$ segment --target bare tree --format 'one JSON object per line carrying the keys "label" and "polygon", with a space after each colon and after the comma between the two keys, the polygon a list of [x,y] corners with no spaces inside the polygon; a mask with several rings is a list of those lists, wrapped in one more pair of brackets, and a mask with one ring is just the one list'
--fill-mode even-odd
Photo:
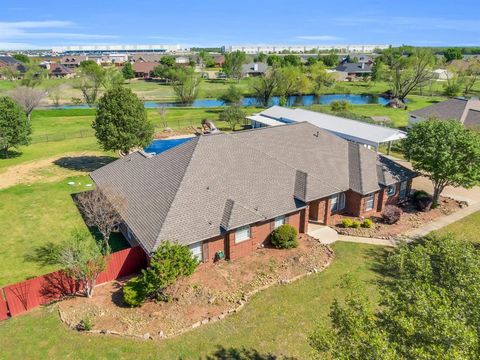
{"label": "bare tree", "polygon": [[38,106],[40,102],[45,96],[45,91],[41,90],[30,87],[24,86],[19,87],[15,88],[9,92],[10,97],[12,97],[22,108],[25,112],[30,122],[31,112]]}
{"label": "bare tree", "polygon": [[122,197],[114,194],[112,190],[106,189],[102,190],[96,189],[91,191],[80,193],[77,196],[77,200],[78,206],[83,215],[88,226],[97,228],[102,235],[104,244],[103,245],[105,254],[109,252],[109,239],[112,232],[115,228],[122,220],[119,212],[126,207],[126,200]]}
{"label": "bare tree", "polygon": [[58,107],[62,98],[63,92],[68,88],[68,84],[57,84],[49,89],[48,92],[49,97],[52,99],[54,106]]}
{"label": "bare tree", "polygon": [[158,108],[158,113],[160,117],[162,124],[163,128],[167,128],[168,127],[167,116],[167,108],[162,106]]}

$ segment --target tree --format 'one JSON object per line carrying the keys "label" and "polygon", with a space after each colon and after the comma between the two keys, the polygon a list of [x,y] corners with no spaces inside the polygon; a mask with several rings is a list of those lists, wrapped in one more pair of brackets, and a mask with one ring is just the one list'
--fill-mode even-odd
{"label": "tree", "polygon": [[308,78],[302,71],[299,67],[287,66],[277,70],[277,74],[278,88],[277,90],[280,95],[286,97],[293,95],[303,94],[308,88],[309,84]]}
{"label": "tree", "polygon": [[403,142],[403,151],[407,160],[411,161],[414,169],[431,180],[434,188],[433,199],[434,204],[438,203],[439,197],[446,186],[463,187],[470,188],[480,182],[480,135],[465,128],[460,122],[453,120],[444,121],[430,120],[414,125]]}
{"label": "tree", "polygon": [[79,282],[83,293],[89,298],[93,297],[94,288],[96,284],[96,280],[100,273],[106,269],[106,261],[99,246],[86,230],[79,230],[77,229],[72,232],[70,239],[60,244],[48,243],[40,248],[36,249],[36,255],[32,259],[44,265],[57,265],[71,278]]}
{"label": "tree", "polygon": [[468,65],[467,69],[459,71],[459,75],[460,81],[463,86],[463,92],[466,97],[470,93],[477,82],[480,78],[480,61],[476,60],[478,61],[473,61]]}
{"label": "tree", "polygon": [[372,71],[371,77],[374,82],[378,82],[388,80],[388,73],[389,69],[387,65],[380,59],[376,59],[376,60],[373,66]]}
{"label": "tree", "polygon": [[237,124],[239,124],[243,121],[245,120],[246,114],[241,108],[239,105],[231,105],[233,106],[226,107],[220,114],[220,120],[223,121],[227,122],[230,126],[233,132],[234,131]]}
{"label": "tree", "polygon": [[56,84],[48,89],[48,96],[52,99],[54,106],[58,107],[62,98],[62,93],[70,86],[66,84]]}
{"label": "tree", "polygon": [[25,112],[29,122],[31,117],[31,114],[45,96],[46,95],[44,91],[25,86],[22,86],[15,88],[8,93],[22,108]]}
{"label": "tree", "polygon": [[30,58],[26,55],[21,53],[17,53],[12,55],[13,58],[23,63],[24,64],[26,64],[30,62]]}
{"label": "tree", "polygon": [[96,137],[104,150],[109,151],[119,151],[121,155],[126,155],[133,149],[146,147],[152,140],[154,132],[153,125],[148,121],[146,112],[143,104],[135,94],[130,89],[122,87],[117,87],[106,92],[99,101],[95,119],[92,126],[95,130]]}
{"label": "tree", "polygon": [[167,67],[172,67],[176,65],[176,62],[175,57],[174,57],[170,55],[165,55],[167,56],[163,56],[160,60],[160,64],[161,64]]}
{"label": "tree", "polygon": [[28,121],[24,111],[20,107],[14,100],[8,97],[0,97],[0,148],[3,152],[5,157],[8,157],[8,150],[22,145],[27,145],[30,143],[31,127],[30,122]]}
{"label": "tree", "polygon": [[447,48],[444,53],[444,57],[446,62],[450,62],[450,61],[458,59],[462,59],[463,57],[462,53],[460,48]]}
{"label": "tree", "polygon": [[151,259],[149,269],[143,270],[139,278],[134,278],[127,283],[126,287],[134,287],[137,295],[133,304],[128,301],[134,297],[124,298],[126,302],[133,306],[139,305],[148,298],[152,298],[157,300],[168,301],[169,297],[165,294],[165,290],[181,278],[189,276],[193,273],[198,265],[198,261],[193,257],[190,249],[186,246],[166,241],[160,244]]}
{"label": "tree", "polygon": [[289,55],[285,55],[283,58],[283,66],[292,66],[297,67],[301,65],[301,60],[299,56],[298,55],[290,54]]}
{"label": "tree", "polygon": [[381,266],[381,272],[388,275],[387,280],[380,283],[381,301],[378,310],[367,300],[361,288],[351,286],[344,304],[337,300],[334,304],[330,315],[332,322],[332,329],[318,328],[310,337],[310,343],[320,355],[326,355],[336,359],[422,359],[426,360],[443,359],[471,359],[478,358],[480,354],[480,293],[477,288],[480,278],[480,254],[471,241],[460,241],[449,235],[441,237],[432,237],[423,239],[417,243],[405,244],[391,254]]}
{"label": "tree", "polygon": [[77,71],[78,77],[76,80],[74,87],[81,91],[85,101],[88,105],[93,106],[96,104],[99,92],[100,89],[104,81],[105,71],[97,64],[94,61],[88,60],[81,63]]}
{"label": "tree", "polygon": [[403,102],[408,95],[417,88],[426,84],[432,77],[431,65],[432,65],[434,58],[430,50],[426,49],[419,49],[415,48],[410,56],[406,57],[401,53],[393,53],[390,59],[390,84],[393,98],[399,99]]}
{"label": "tree", "polygon": [[120,216],[119,212],[126,208],[126,203],[125,198],[117,195],[112,191],[107,188],[102,190],[97,189],[77,194],[77,203],[80,211],[89,227],[95,227],[99,231],[103,238],[103,253],[108,254],[110,250],[109,241],[111,233],[122,220]]}
{"label": "tree", "polygon": [[311,82],[312,82],[316,91],[320,91],[325,87],[330,87],[334,85],[335,81],[332,75],[327,72],[323,63],[318,61],[317,63],[310,65],[306,70],[306,74]]}
{"label": "tree", "polygon": [[28,87],[34,87],[40,85],[48,76],[48,70],[35,63],[29,63],[25,65],[26,69],[22,79],[21,84]]}
{"label": "tree", "polygon": [[277,68],[282,66],[283,62],[283,58],[278,55],[274,54],[267,56],[267,65],[272,67],[276,67]]}
{"label": "tree", "polygon": [[175,73],[175,77],[173,81],[173,89],[179,101],[184,104],[190,104],[197,98],[200,86],[201,80],[202,79],[193,73],[186,73],[182,71],[178,71]]}
{"label": "tree", "polygon": [[241,92],[237,87],[232,84],[233,85],[230,85],[226,92],[220,97],[220,101],[221,100],[228,104],[240,104],[242,100],[243,96]]}
{"label": "tree", "polygon": [[129,80],[134,78],[135,76],[135,75],[132,64],[130,62],[126,62],[122,69],[122,72],[124,79]]}
{"label": "tree", "polygon": [[319,59],[326,65],[324,66],[331,67],[336,66],[339,62],[338,55],[334,53],[329,53],[331,54],[320,56]]}
{"label": "tree", "polygon": [[223,66],[223,70],[225,74],[229,77],[236,79],[240,79],[242,75],[242,66],[246,61],[246,55],[243,51],[236,51],[225,54],[225,60]]}
{"label": "tree", "polygon": [[258,103],[266,108],[268,106],[270,99],[275,91],[277,90],[278,84],[278,76],[276,70],[268,72],[265,76],[254,78],[250,84],[251,90]]}
{"label": "tree", "polygon": [[112,67],[105,69],[102,81],[102,86],[107,90],[123,85],[125,79],[124,78],[122,72],[119,71],[113,67]]}

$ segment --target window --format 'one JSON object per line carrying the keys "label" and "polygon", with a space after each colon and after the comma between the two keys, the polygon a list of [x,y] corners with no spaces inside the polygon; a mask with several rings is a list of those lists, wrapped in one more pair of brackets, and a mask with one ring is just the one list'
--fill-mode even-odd
{"label": "window", "polygon": [[345,193],[340,193],[333,195],[331,198],[331,211],[333,212],[343,210],[345,207]]}
{"label": "window", "polygon": [[285,224],[285,216],[279,216],[274,219],[274,227],[275,229],[279,227],[284,224]]}
{"label": "window", "polygon": [[407,183],[408,182],[404,181],[400,183],[400,190],[399,194],[400,198],[405,198],[407,194]]}
{"label": "window", "polygon": [[195,258],[199,261],[203,261],[202,246],[202,242],[199,242],[189,245],[189,248],[194,258]]}
{"label": "window", "polygon": [[251,235],[251,233],[250,226],[248,225],[246,226],[244,226],[237,229],[235,233],[235,243],[237,243],[250,239]]}
{"label": "window", "polygon": [[375,194],[373,193],[367,196],[365,203],[365,211],[368,211],[373,209],[374,208],[374,204]]}
{"label": "window", "polygon": [[392,196],[395,194],[396,190],[396,185],[391,185],[387,187],[387,196],[391,197]]}

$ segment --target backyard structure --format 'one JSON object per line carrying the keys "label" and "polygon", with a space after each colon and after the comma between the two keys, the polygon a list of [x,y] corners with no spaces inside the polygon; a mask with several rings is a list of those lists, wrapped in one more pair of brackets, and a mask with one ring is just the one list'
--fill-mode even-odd
{"label": "backyard structure", "polygon": [[162,241],[175,241],[189,246],[194,255],[204,262],[210,262],[223,255],[228,259],[235,259],[267,244],[271,231],[286,222],[303,233],[308,232],[308,220],[330,225],[330,215],[338,213],[349,213],[355,216],[368,216],[381,212],[385,205],[397,203],[407,196],[415,173],[358,144],[344,140],[311,124],[305,122],[228,134],[200,136],[155,156],[140,152],[136,152],[94,171],[90,176],[99,188],[110,188],[109,193],[124,197],[128,205],[120,214],[124,222],[120,228],[132,246],[139,244],[149,256]]}
{"label": "backyard structure", "polygon": [[476,98],[467,99],[463,98],[453,98],[446,101],[431,105],[427,107],[411,112],[409,119],[409,125],[412,126],[419,122],[428,120],[430,118],[434,118],[440,120],[447,120],[454,119],[462,123],[467,127],[476,127],[480,126],[480,100]]}
{"label": "backyard structure", "polygon": [[253,128],[282,125],[286,123],[304,122],[305,121],[347,140],[355,142],[377,151],[380,145],[386,143],[390,146],[392,142],[402,139],[406,137],[406,133],[400,130],[344,118],[327,114],[297,108],[295,109],[277,106],[273,106],[255,115],[247,116],[247,119],[251,120]]}

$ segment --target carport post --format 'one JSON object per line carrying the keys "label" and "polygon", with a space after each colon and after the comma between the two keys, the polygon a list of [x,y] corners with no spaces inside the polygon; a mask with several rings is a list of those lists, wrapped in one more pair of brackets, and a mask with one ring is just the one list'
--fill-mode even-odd
{"label": "carport post", "polygon": [[389,141],[388,144],[387,155],[390,155],[392,145],[392,141]]}

